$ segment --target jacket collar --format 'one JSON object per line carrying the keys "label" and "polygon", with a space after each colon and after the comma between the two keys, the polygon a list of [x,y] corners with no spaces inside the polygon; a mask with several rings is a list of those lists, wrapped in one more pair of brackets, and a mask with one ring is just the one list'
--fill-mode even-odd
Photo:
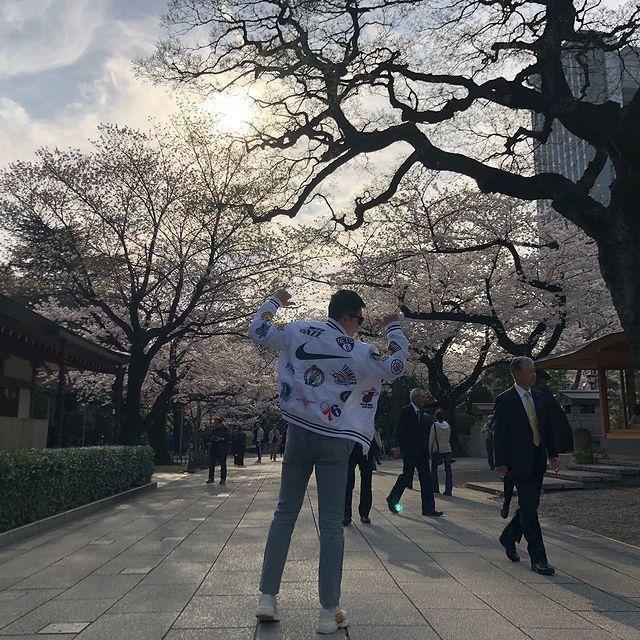
{"label": "jacket collar", "polygon": [[326,322],[327,325],[337,331],[338,331],[343,334],[346,335],[346,333],[342,327],[338,322],[331,318],[329,318]]}

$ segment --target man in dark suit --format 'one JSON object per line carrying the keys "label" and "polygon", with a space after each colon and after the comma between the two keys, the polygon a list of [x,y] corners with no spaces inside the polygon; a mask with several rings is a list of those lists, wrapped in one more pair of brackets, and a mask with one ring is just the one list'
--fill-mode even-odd
{"label": "man in dark suit", "polygon": [[391,512],[395,514],[399,512],[398,505],[403,492],[409,485],[415,468],[417,469],[421,488],[422,510],[422,516],[442,516],[443,512],[435,510],[435,504],[431,472],[429,468],[429,426],[421,411],[426,401],[426,394],[420,389],[413,389],[410,394],[410,404],[403,408],[399,416],[394,435],[394,447],[391,454],[396,458],[401,455],[403,459],[403,472],[398,478],[391,492],[387,498],[387,503]]}
{"label": "man in dark suit", "polygon": [[520,561],[515,544],[524,536],[527,541],[532,570],[543,575],[552,575],[555,570],[548,562],[538,518],[538,507],[549,455],[552,470],[559,472],[560,465],[551,429],[551,421],[545,413],[543,400],[539,393],[532,389],[536,381],[534,361],[526,357],[517,357],[510,363],[510,370],[515,382],[514,386],[497,397],[495,404],[495,426],[494,441],[496,470],[503,475],[509,474],[514,481],[518,496],[519,508],[500,536],[499,541],[505,548],[507,557],[513,561]]}
{"label": "man in dark suit", "polygon": [[368,454],[364,455],[362,446],[358,443],[355,444],[350,455],[347,479],[345,502],[345,512],[343,522],[344,527],[350,525],[352,521],[352,500],[353,490],[355,486],[355,471],[358,466],[360,470],[360,498],[358,510],[362,524],[370,524],[371,522],[369,515],[372,505],[372,475],[375,465],[376,458],[381,453],[375,439],[371,443]]}

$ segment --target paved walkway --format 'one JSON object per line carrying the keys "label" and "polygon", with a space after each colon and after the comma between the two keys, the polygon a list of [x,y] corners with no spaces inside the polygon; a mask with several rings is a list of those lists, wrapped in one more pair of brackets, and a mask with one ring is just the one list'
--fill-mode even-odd
{"label": "paved walkway", "polygon": [[[254,464],[240,470],[231,467],[228,487],[206,487],[202,473],[164,484],[158,490],[75,523],[0,550],[0,638],[53,640],[62,637],[83,640],[134,639],[201,640],[298,639],[312,638],[317,604],[316,574],[318,549],[315,487],[311,487],[295,533],[280,600],[284,617],[281,624],[257,626],[253,617],[263,546],[278,489],[280,463]],[[607,640],[640,638],[640,550],[574,528],[545,527],[550,560],[560,571],[550,579],[530,572],[525,553],[521,564],[509,563],[495,542],[502,523],[495,503],[469,490],[458,490],[454,497],[437,501],[447,517],[435,520],[420,517],[418,492],[406,492],[404,514],[395,517],[387,511],[384,499],[400,467],[387,462],[374,477],[373,525],[347,527],[343,602],[353,620],[347,636],[352,639],[537,640]]]}

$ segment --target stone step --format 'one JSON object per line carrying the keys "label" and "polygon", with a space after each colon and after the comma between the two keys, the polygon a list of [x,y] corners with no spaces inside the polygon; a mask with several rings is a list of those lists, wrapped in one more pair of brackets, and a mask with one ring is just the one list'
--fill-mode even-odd
{"label": "stone step", "polygon": [[[604,458],[600,458],[600,462],[588,466],[594,466],[601,467],[606,466],[627,467],[640,469],[640,458],[634,459],[618,458],[616,455]],[[573,468],[574,465],[581,464],[576,462],[573,453],[563,453],[559,455],[564,469],[565,468]]]}
{"label": "stone step", "polygon": [[625,465],[621,465],[605,463],[599,464],[581,464],[573,463],[568,465],[569,470],[585,471],[615,475],[625,475],[627,476],[640,475],[640,467]]}
{"label": "stone step", "polygon": [[613,456],[614,457],[604,458],[602,464],[609,464],[617,466],[633,467],[634,468],[640,469],[640,459],[624,459],[622,458],[618,459],[617,457]]}
{"label": "stone step", "polygon": [[[545,477],[543,484],[543,488],[545,492],[556,491],[584,489],[586,488],[584,484],[576,481]],[[468,482],[464,484],[467,488],[494,495],[503,495],[503,482],[493,481],[490,482]]]}
{"label": "stone step", "polygon": [[597,472],[568,469],[563,469],[557,475],[552,471],[547,471],[545,475],[548,478],[554,478],[594,484],[607,483],[616,483],[621,482],[622,478],[618,475]]}

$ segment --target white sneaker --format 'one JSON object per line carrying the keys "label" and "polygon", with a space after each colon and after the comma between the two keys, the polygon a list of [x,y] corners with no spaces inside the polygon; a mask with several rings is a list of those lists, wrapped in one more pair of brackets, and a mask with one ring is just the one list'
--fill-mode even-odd
{"label": "white sneaker", "polygon": [[277,596],[268,594],[261,594],[256,610],[255,616],[258,620],[266,622],[279,620],[277,601]]}
{"label": "white sneaker", "polygon": [[349,623],[348,616],[346,610],[338,606],[336,611],[328,610],[324,608],[320,608],[318,623],[316,631],[320,634],[329,634],[337,632],[339,629],[348,627]]}

